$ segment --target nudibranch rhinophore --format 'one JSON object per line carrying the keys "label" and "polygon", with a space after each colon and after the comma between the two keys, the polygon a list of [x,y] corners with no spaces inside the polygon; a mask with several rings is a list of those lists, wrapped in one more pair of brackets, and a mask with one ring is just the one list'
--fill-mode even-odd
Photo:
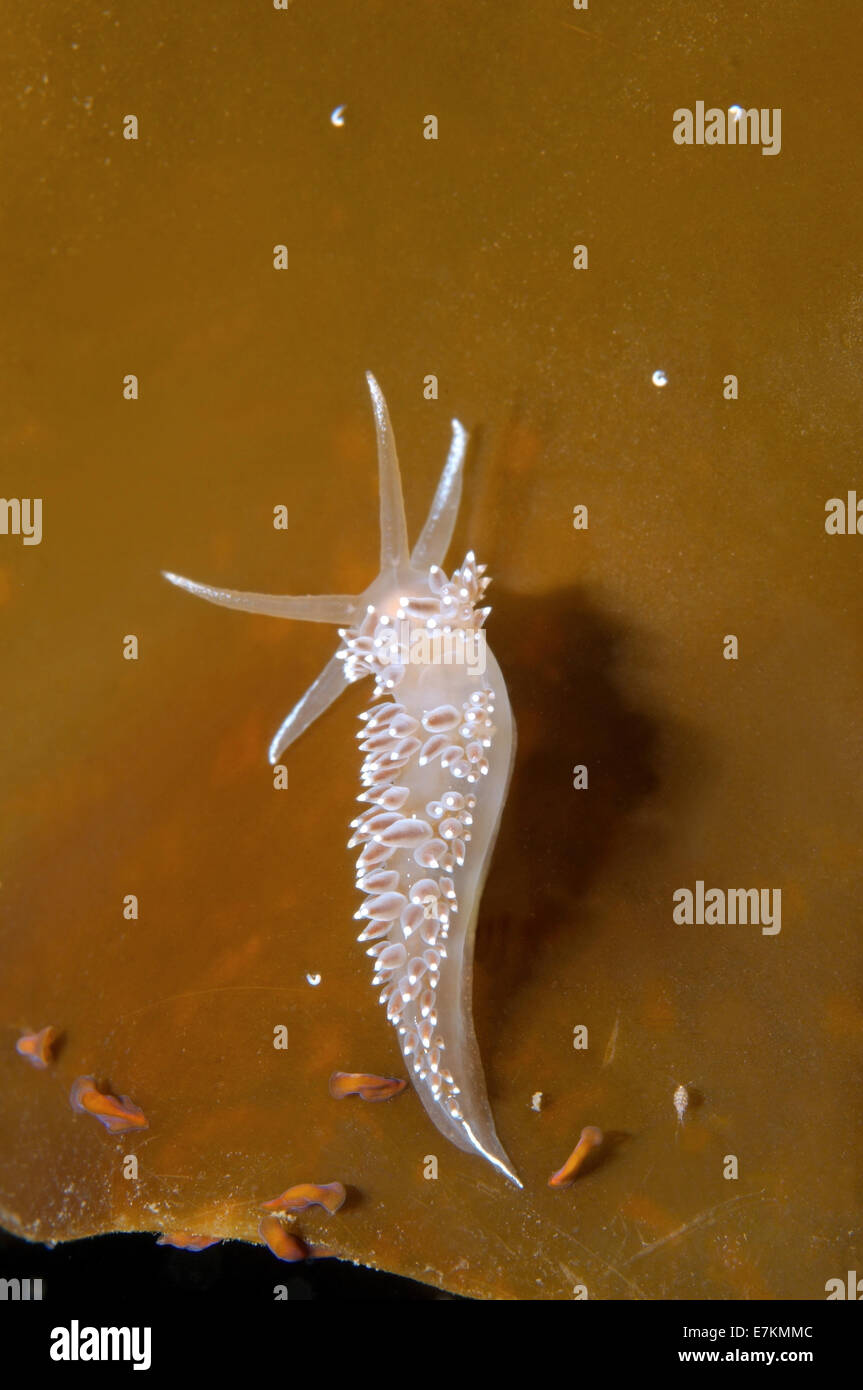
{"label": "nudibranch rhinophore", "polygon": [[380,496],[380,571],[360,596],[273,596],[209,587],[166,572],[170,582],[212,603],[260,614],[337,624],[340,647],[282,724],[268,749],[273,764],[349,684],[371,675],[375,683],[371,706],[360,715],[361,813],[353,822],[348,848],[359,846],[357,885],[365,899],[355,917],[365,924],[358,938],[372,959],[373,985],[393,1025],[419,1097],[437,1128],[458,1148],[481,1155],[518,1187],[522,1186],[496,1134],[472,1020],[472,965],[478,907],[510,781],[515,749],[515,726],[502,674],[485,641],[483,596],[489,581],[471,551],[449,578],[442,569],[458,512],[467,434],[454,419],[451,447],[427,518],[413,550],[409,548],[398,460],[386,402],[372,374],[367,374],[376,423]]}

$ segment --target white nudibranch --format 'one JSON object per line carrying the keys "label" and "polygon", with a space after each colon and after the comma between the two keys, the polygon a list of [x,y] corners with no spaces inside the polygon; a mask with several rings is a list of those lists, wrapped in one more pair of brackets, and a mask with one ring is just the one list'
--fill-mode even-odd
{"label": "white nudibranch", "polygon": [[260,614],[338,624],[340,647],[279,728],[268,751],[272,764],[350,684],[370,675],[374,681],[372,703],[360,716],[361,812],[351,824],[350,848],[358,847],[357,887],[365,899],[355,916],[364,926],[358,937],[370,958],[373,986],[395,1030],[416,1091],[436,1127],[461,1150],[479,1154],[520,1188],[521,1184],[496,1134],[472,1020],[472,969],[478,908],[509,784],[515,749],[515,726],[503,678],[481,630],[490,609],[481,605],[489,581],[471,551],[448,579],[442,568],[458,512],[467,434],[455,419],[450,450],[426,521],[414,548],[409,550],[398,460],[386,402],[372,374],[368,374],[377,432],[380,498],[380,570],[361,596],[272,596],[210,587],[164,572],[170,582],[216,604]]}

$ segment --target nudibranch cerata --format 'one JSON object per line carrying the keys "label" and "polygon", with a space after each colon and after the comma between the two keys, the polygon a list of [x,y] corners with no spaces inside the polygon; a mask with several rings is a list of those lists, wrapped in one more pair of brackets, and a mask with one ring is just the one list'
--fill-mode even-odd
{"label": "nudibranch cerata", "polygon": [[375,682],[371,705],[360,715],[361,813],[352,823],[348,848],[359,846],[357,885],[365,899],[355,917],[365,924],[358,937],[372,960],[373,984],[393,1026],[418,1095],[437,1128],[458,1148],[481,1155],[516,1185],[522,1186],[496,1134],[474,1030],[471,1005],[474,938],[479,904],[511,775],[515,746],[514,722],[501,670],[486,643],[483,626],[490,609],[481,605],[489,581],[471,551],[449,578],[442,569],[458,512],[467,434],[455,419],[450,450],[426,521],[413,550],[409,548],[397,454],[386,402],[372,374],[367,374],[377,433],[380,501],[380,570],[360,596],[273,596],[209,587],[166,572],[170,582],[215,604],[256,613],[339,625],[340,647],[279,728],[268,751],[273,764],[348,685],[370,675]]}

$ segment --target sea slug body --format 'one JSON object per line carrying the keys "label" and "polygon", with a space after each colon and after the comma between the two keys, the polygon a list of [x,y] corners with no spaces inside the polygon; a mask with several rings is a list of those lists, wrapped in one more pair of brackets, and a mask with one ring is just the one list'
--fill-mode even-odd
{"label": "sea slug body", "polygon": [[341,641],[337,651],[279,728],[268,751],[272,764],[349,685],[370,675],[375,683],[371,703],[360,717],[360,813],[352,823],[348,848],[357,849],[357,887],[364,899],[355,917],[362,927],[358,937],[370,959],[373,987],[395,1030],[417,1094],[437,1128],[460,1149],[481,1155],[517,1186],[521,1185],[495,1131],[473,1027],[471,1006],[473,945],[480,900],[511,775],[515,746],[515,726],[500,668],[484,639],[486,574],[471,552],[449,577],[442,568],[457,516],[467,435],[454,420],[452,444],[428,517],[413,550],[409,550],[397,454],[386,404],[374,377],[367,375],[375,415],[379,465],[381,536],[379,573],[361,596],[273,596],[213,588],[167,573],[169,581],[213,603],[257,613],[337,624]]}

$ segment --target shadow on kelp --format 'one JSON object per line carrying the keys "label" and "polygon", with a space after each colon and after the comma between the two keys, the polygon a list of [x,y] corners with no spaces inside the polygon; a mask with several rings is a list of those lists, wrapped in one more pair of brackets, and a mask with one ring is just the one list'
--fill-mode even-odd
{"label": "shadow on kelp", "polygon": [[[476,949],[477,980],[475,1006],[480,1020],[487,1016],[486,1000],[510,998],[534,972],[542,972],[548,958],[566,960],[576,939],[582,945],[593,928],[586,899],[612,867],[614,853],[625,843],[628,850],[658,850],[685,809],[688,800],[712,775],[710,758],[691,731],[643,703],[624,674],[632,647],[644,640],[596,605],[580,586],[533,598],[497,588],[489,639],[504,672],[519,736],[512,780],[480,912]],[[588,790],[576,790],[573,784],[576,765],[587,766]]]}

